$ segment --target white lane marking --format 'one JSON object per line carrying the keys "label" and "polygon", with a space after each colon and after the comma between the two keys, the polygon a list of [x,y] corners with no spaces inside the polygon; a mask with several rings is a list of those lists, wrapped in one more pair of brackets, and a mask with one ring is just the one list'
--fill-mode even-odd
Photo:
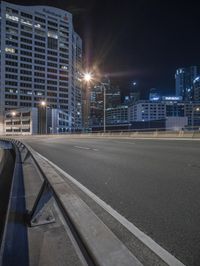
{"label": "white lane marking", "polygon": [[98,151],[98,149],[95,149],[87,147],[77,146],[73,146],[76,148],[87,150]]}
{"label": "white lane marking", "polygon": [[116,211],[109,205],[102,200],[92,192],[80,183],[74,178],[59,167],[51,161],[37,152],[36,151],[37,154],[51,165],[67,178],[84,192],[92,199],[111,215],[117,220],[128,230],[135,236],[151,250],[166,263],[171,266],[186,266],[175,257],[159,245],[152,239],[144,233],[133,224],[130,222],[124,217]]}
{"label": "white lane marking", "polygon": [[79,146],[75,146],[73,147],[86,150],[90,150],[90,148],[86,147]]}
{"label": "white lane marking", "polygon": [[134,142],[122,141],[112,141],[115,143],[122,143],[135,145],[135,143]]}

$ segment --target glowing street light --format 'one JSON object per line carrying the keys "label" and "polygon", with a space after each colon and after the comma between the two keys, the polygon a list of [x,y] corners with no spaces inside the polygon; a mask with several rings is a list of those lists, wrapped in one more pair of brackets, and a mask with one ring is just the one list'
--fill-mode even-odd
{"label": "glowing street light", "polygon": [[46,107],[46,101],[42,101],[41,100],[40,105],[44,107],[45,105]]}
{"label": "glowing street light", "polygon": [[16,116],[16,112],[14,111],[12,112],[11,113],[11,114],[13,117]]}
{"label": "glowing street light", "polygon": [[92,74],[88,72],[87,72],[83,74],[83,77],[84,81],[89,82],[92,80]]}

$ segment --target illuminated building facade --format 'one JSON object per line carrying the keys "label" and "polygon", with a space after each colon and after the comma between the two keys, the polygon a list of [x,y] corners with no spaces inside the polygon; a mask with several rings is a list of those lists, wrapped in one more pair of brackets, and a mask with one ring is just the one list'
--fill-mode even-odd
{"label": "illuminated building facade", "polygon": [[3,120],[4,112],[9,110],[24,107],[31,108],[39,106],[41,100],[46,100],[48,107],[62,110],[67,113],[68,129],[72,130],[80,125],[81,115],[77,108],[81,109],[81,98],[80,85],[76,80],[76,75],[82,59],[82,45],[80,37],[74,31],[72,21],[72,15],[68,12],[57,8],[46,6],[28,6],[16,5],[2,1],[0,5],[0,12],[1,16],[0,25],[0,33],[1,37],[0,46],[0,89],[1,125],[3,125]]}
{"label": "illuminated building facade", "polygon": [[193,89],[193,82],[198,75],[199,73],[199,67],[195,66],[189,66],[191,67],[184,68],[180,68],[176,70],[175,79],[176,92],[176,96],[182,96],[184,101],[185,100],[188,101],[192,101],[193,99],[194,92]]}

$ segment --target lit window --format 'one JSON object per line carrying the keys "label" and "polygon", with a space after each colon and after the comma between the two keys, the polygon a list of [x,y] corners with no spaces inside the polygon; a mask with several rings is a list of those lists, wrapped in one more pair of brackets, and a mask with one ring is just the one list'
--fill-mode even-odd
{"label": "lit window", "polygon": [[69,68],[66,66],[61,66],[61,69],[67,70]]}
{"label": "lit window", "polygon": [[5,50],[5,52],[8,52],[14,54],[15,53],[15,49],[14,48],[10,48],[6,47]]}
{"label": "lit window", "polygon": [[11,20],[16,21],[18,22],[19,20],[20,19],[16,16],[10,15],[6,13],[6,18]]}
{"label": "lit window", "polygon": [[55,38],[53,39],[58,39],[58,35],[57,32],[48,32],[48,37]]}

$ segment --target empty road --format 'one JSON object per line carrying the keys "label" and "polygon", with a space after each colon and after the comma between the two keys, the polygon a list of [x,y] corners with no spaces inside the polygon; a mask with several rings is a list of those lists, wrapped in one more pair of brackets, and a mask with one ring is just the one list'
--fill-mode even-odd
{"label": "empty road", "polygon": [[180,140],[157,140],[97,138],[76,138],[62,136],[58,137],[34,137],[24,140],[38,152],[50,160],[76,179],[131,222],[186,265],[200,266],[200,141]]}

